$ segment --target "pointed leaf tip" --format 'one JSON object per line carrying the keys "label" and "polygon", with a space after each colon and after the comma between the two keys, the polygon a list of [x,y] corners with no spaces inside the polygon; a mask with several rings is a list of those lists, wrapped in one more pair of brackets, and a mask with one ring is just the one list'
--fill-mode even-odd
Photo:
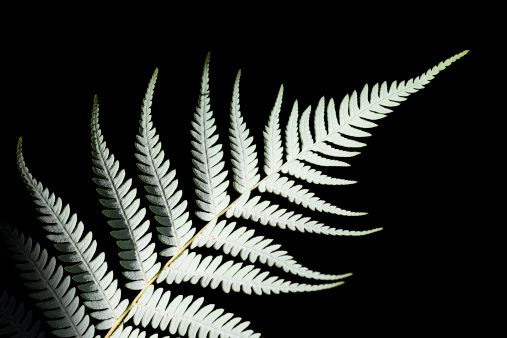
{"label": "pointed leaf tip", "polygon": [[22,143],[22,137],[20,136],[17,143],[17,153],[19,156],[20,151],[21,153]]}

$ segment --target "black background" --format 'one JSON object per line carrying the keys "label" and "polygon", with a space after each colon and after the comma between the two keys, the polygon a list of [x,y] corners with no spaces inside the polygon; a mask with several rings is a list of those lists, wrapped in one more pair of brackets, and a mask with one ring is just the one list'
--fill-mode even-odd
{"label": "black background", "polygon": [[[2,174],[5,189],[2,199],[2,217],[56,255],[57,251],[46,238],[33,203],[16,167],[15,148],[18,138],[23,136],[23,152],[27,166],[36,179],[63,200],[94,235],[121,285],[125,283],[118,260],[116,246],[93,183],[90,124],[93,96],[97,94],[100,101],[100,125],[108,147],[137,189],[142,207],[148,207],[134,155],[142,102],[148,82],[155,68],[160,67],[152,109],[153,120],[166,155],[170,159],[197,229],[204,223],[192,215],[196,210],[190,146],[190,129],[199,93],[202,68],[207,53],[211,52],[210,79],[211,103],[230,178],[229,109],[233,85],[238,69],[243,69],[240,87],[241,111],[254,140],[262,164],[262,133],[281,84],[285,87],[280,122],[284,130],[294,99],[298,100],[301,112],[309,105],[315,107],[320,97],[333,98],[338,106],[343,96],[368,84],[406,80],[420,75],[440,62],[471,46],[459,43],[443,43],[418,35],[389,42],[386,37],[350,33],[323,23],[308,30],[281,25],[274,35],[256,29],[243,34],[231,27],[213,33],[195,28],[189,23],[182,26],[123,25],[104,27],[91,24],[84,30],[48,22],[10,44],[6,73],[9,89],[3,92],[4,110],[2,114]],[[465,328],[473,299],[464,286],[465,265],[474,261],[475,251],[466,243],[469,226],[455,216],[466,213],[470,185],[464,184],[475,144],[471,138],[463,138],[473,121],[469,98],[472,90],[470,78],[477,52],[473,50],[437,76],[425,89],[412,95],[374,128],[359,156],[350,159],[351,167],[322,169],[333,176],[359,181],[351,186],[319,186],[303,183],[321,198],[344,209],[369,212],[365,217],[347,217],[317,213],[295,206],[272,194],[264,197],[334,227],[353,230],[383,226],[384,231],[363,237],[334,237],[276,229],[245,220],[238,221],[281,244],[303,266],[324,273],[355,273],[339,288],[312,293],[251,296],[206,289],[190,284],[170,286],[174,294],[202,294],[206,300],[251,322],[250,328],[266,337],[290,337],[363,336],[373,333],[388,333],[393,336],[411,336],[411,332],[452,332]],[[22,283],[13,269],[4,271],[13,275],[1,282],[22,300],[27,300],[25,289],[11,290]],[[313,283],[269,267],[272,274],[301,283]],[[124,290],[123,296],[132,300],[137,293]],[[238,194],[230,187],[229,192],[234,200]]]}

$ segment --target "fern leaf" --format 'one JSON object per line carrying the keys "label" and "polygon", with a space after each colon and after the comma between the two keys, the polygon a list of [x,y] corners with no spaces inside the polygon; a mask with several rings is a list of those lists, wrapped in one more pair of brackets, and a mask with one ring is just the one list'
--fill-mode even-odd
{"label": "fern leaf", "polygon": [[276,169],[282,165],[283,149],[281,143],[281,133],[279,123],[279,114],[280,112],[283,94],[283,84],[280,88],[279,92],[264,132],[265,154],[265,163],[264,170],[267,175],[273,173]]}
{"label": "fern leaf", "polygon": [[239,87],[239,82],[241,74],[241,69],[237,75],[234,86],[233,97],[231,104],[231,115],[230,113],[231,122],[230,135],[233,170],[234,174],[234,181],[233,186],[240,194],[253,187],[259,180],[257,164],[257,155],[253,141],[253,137],[249,136],[249,130],[247,129],[240,112]]}
{"label": "fern leaf", "polygon": [[298,124],[298,102],[299,101],[295,100],[286,128],[286,160],[289,161],[293,159],[300,151],[299,141]]}
{"label": "fern leaf", "polygon": [[41,251],[39,244],[37,242],[32,249],[32,242],[31,237],[26,240],[23,234],[19,235],[16,229],[10,231],[2,228],[2,232],[10,248],[9,249],[14,252],[13,258],[23,263],[15,265],[24,272],[20,275],[31,282],[24,283],[29,288],[37,291],[29,295],[38,301],[38,307],[47,310],[43,313],[49,318],[48,324],[52,327],[57,329],[52,331],[55,336],[62,337],[70,337],[74,336],[79,337],[92,338],[95,332],[94,326],[90,324],[89,316],[84,314],[85,310],[84,305],[80,306],[79,297],[75,295],[76,291],[74,287],[69,289],[70,280],[70,276],[67,276],[62,280],[64,274],[62,266],[56,265],[56,258],[50,257],[45,249]]}
{"label": "fern leaf", "polygon": [[311,106],[308,106],[302,114],[301,119],[300,117],[299,127],[301,142],[301,146],[303,150],[309,147],[314,144],[313,136],[312,136],[310,128],[310,120]]}
{"label": "fern leaf", "polygon": [[329,102],[327,112],[328,128],[325,127],[324,108],[324,97],[319,101],[314,118],[315,141],[310,130],[310,107],[308,107],[302,115],[299,122],[299,133],[302,144],[301,151],[296,155],[293,150],[296,144],[294,140],[294,134],[296,130],[294,119],[297,119],[297,112],[292,115],[287,128],[292,134],[286,138],[287,162],[272,171],[281,171],[311,182],[321,184],[344,184],[334,179],[326,177],[321,173],[302,164],[297,160],[304,160],[311,163],[323,166],[336,165],[348,165],[341,161],[324,158],[315,153],[319,152],[331,156],[350,156],[357,155],[357,152],[347,153],[334,148],[323,142],[328,142],[343,147],[359,147],[365,145],[361,143],[342,136],[365,137],[372,135],[362,129],[372,128],[377,125],[371,121],[383,118],[392,110],[385,107],[392,107],[397,106],[411,94],[423,88],[442,70],[458,59],[465,55],[468,51],[464,51],[435,66],[419,77],[398,83],[394,81],[389,88],[385,82],[380,87],[376,83],[370,92],[366,84],[359,95],[354,91],[350,96],[346,95],[341,103],[337,115],[334,106],[334,102]]}
{"label": "fern leaf", "polygon": [[320,139],[326,136],[327,136],[327,132],[325,124],[325,118],[324,114],[325,108],[324,109],[325,102],[324,97],[322,97],[319,102],[316,108],[314,121],[314,125],[315,135],[316,139]]}
{"label": "fern leaf", "polygon": [[296,177],[297,178],[305,180],[311,183],[329,185],[342,185],[353,184],[357,182],[355,181],[335,178],[328,176],[324,174],[320,171],[314,169],[295,159],[285,164],[281,169],[282,173],[287,173]]}
{"label": "fern leaf", "polygon": [[143,222],[146,212],[144,208],[139,209],[140,199],[135,199],[136,189],[130,189],[131,179],[124,181],[125,175],[124,170],[119,171],[119,162],[114,160],[114,155],[110,155],[100,129],[99,122],[99,105],[97,95],[95,97],[92,114],[92,153],[95,159],[93,161],[95,165],[92,170],[102,178],[94,178],[93,181],[104,188],[97,188],[98,193],[108,198],[99,200],[107,209],[102,212],[113,220],[107,221],[112,227],[121,230],[115,230],[110,233],[117,239],[118,246],[125,250],[120,252],[119,256],[124,259],[119,262],[128,270],[123,273],[129,279],[134,281],[126,284],[129,289],[140,290],[147,284],[160,269],[161,264],[156,262],[157,255],[154,251],[155,243],[151,243],[152,234],[148,231],[150,222],[147,220]]}
{"label": "fern leaf", "polygon": [[353,231],[331,228],[315,221],[313,221],[308,217],[303,217],[299,214],[294,214],[294,212],[283,209],[279,209],[277,205],[272,205],[267,201],[260,202],[260,195],[249,199],[249,192],[245,192],[236,202],[226,213],[226,217],[242,217],[246,219],[251,219],[264,225],[269,224],[283,229],[288,228],[293,231],[297,229],[302,232],[309,232],[320,233],[330,235],[360,236],[373,233],[382,230],[382,228],[378,228],[362,231]]}
{"label": "fern leaf", "polygon": [[243,261],[249,260],[251,263],[255,263],[257,259],[262,263],[281,268],[285,271],[299,276],[321,280],[335,280],[345,278],[352,274],[332,275],[313,271],[297,263],[286,251],[280,250],[281,245],[276,244],[272,244],[273,240],[265,238],[262,236],[254,236],[254,230],[243,227],[235,229],[236,222],[228,223],[224,220],[218,223],[216,219],[207,225],[206,229],[196,237],[189,248],[204,247],[212,247],[217,250],[222,249],[224,253],[229,254],[235,257],[239,254]]}
{"label": "fern leaf", "polygon": [[197,212],[196,215],[203,220],[208,221],[218,214],[230,204],[230,198],[226,190],[229,184],[229,180],[226,180],[227,170],[223,170],[224,167],[222,147],[221,143],[215,145],[218,139],[218,135],[213,135],[216,129],[210,108],[209,87],[209,69],[210,55],[208,52],[203,71],[200,95],[196,112],[194,115],[195,120],[192,124],[194,129],[191,133],[195,140],[192,144],[195,150],[192,150],[194,167],[195,181],[198,188],[196,192],[199,198],[197,204],[202,211]]}
{"label": "fern leaf", "polygon": [[[361,152],[357,152],[347,151],[335,148],[331,146],[326,143],[320,143],[315,146],[315,148],[313,151],[326,155],[334,157],[350,157],[358,155]],[[342,166],[350,166],[346,162],[342,162]],[[353,145],[347,145],[350,147]]]}
{"label": "fern leaf", "polygon": [[142,181],[147,184],[145,188],[149,194],[147,198],[152,204],[149,208],[156,214],[155,219],[163,226],[156,229],[160,232],[159,239],[169,247],[165,249],[160,253],[163,256],[172,256],[186,244],[194,235],[196,231],[192,226],[192,221],[188,219],[190,214],[186,211],[187,203],[186,199],[180,202],[182,194],[181,190],[177,190],[178,180],[175,179],[176,173],[175,169],[168,173],[170,163],[167,159],[164,163],[164,152],[161,148],[161,143],[151,120],[151,106],[155,84],[158,73],[158,67],[154,73],[148,86],[143,104],[141,117],[139,135],[137,137],[136,147],[140,153],[135,154],[137,158],[141,163],[137,164],[138,168],[146,175],[139,175]]}
{"label": "fern leaf", "polygon": [[253,290],[257,295],[284,292],[305,292],[322,290],[338,286],[344,283],[343,281],[331,283],[310,285],[306,284],[292,283],[274,276],[268,278],[269,272],[264,272],[252,265],[243,266],[242,263],[236,263],[229,261],[222,263],[222,256],[208,256],[202,260],[202,255],[185,250],[170,266],[162,271],[157,280],[159,284],[163,279],[169,284],[185,281],[189,281],[193,284],[200,282],[201,286],[205,287],[209,286],[213,289],[217,288],[221,283],[224,293],[229,293],[230,291],[239,292],[242,290],[247,294],[251,294]]}
{"label": "fern leaf", "polygon": [[310,152],[306,152],[300,156],[300,159],[304,160],[307,162],[318,165],[323,166],[336,166],[345,167],[350,165],[342,161],[329,159],[321,156],[313,152],[309,151]]}
{"label": "fern leaf", "polygon": [[151,322],[152,327],[167,330],[172,334],[186,335],[193,338],[196,337],[216,337],[231,338],[235,337],[256,338],[260,337],[260,334],[253,333],[252,329],[244,331],[250,322],[244,322],[240,323],[241,319],[237,317],[233,318],[233,314],[229,313],[223,314],[224,310],[220,309],[214,310],[214,305],[210,304],[202,307],[204,300],[202,297],[194,301],[192,296],[188,296],[184,298],[180,295],[171,300],[171,291],[165,292],[159,288],[155,290],[154,286],[150,285],[140,298],[138,302],[127,316],[125,320],[126,321],[133,317],[133,322],[137,325],[141,324],[144,328]]}
{"label": "fern leaf", "polygon": [[314,196],[314,193],[308,191],[308,189],[303,189],[302,185],[295,185],[296,182],[277,173],[276,173],[268,177],[268,179],[259,184],[258,188],[260,192],[268,191],[287,198],[292,202],[314,210],[341,215],[354,216],[365,215],[365,212],[355,212],[344,210],[328,203]]}
{"label": "fern leaf", "polygon": [[39,320],[32,325],[32,312],[30,309],[25,315],[25,308],[23,303],[20,303],[17,307],[15,296],[9,296],[5,289],[0,297],[0,336],[18,337],[41,338],[45,338],[45,333],[40,330],[41,323]]}
{"label": "fern leaf", "polygon": [[65,267],[67,271],[76,274],[72,279],[82,284],[77,287],[83,291],[82,295],[87,301],[83,302],[86,306],[96,310],[103,310],[93,312],[90,316],[104,321],[97,325],[97,329],[108,329],[127,307],[129,301],[123,300],[120,304],[121,290],[117,289],[117,280],[113,280],[113,272],[108,270],[104,252],[93,258],[97,245],[90,231],[82,238],[84,227],[82,222],[77,223],[77,214],[72,215],[69,220],[70,208],[68,204],[62,209],[62,201],[43,187],[41,183],[34,179],[26,166],[22,152],[22,137],[18,142],[17,153],[18,167],[25,183],[30,191],[35,203],[41,207],[37,210],[46,216],[39,216],[40,221],[51,225],[43,227],[48,231],[52,233],[46,237],[57,244],[54,245],[58,250],[69,253],[58,257],[64,262],[75,264]]}

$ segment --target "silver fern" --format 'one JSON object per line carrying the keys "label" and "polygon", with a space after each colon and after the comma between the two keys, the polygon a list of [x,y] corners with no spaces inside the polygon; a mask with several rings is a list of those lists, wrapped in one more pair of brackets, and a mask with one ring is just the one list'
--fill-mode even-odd
{"label": "silver fern", "polygon": [[[99,102],[95,96],[91,121],[94,170],[105,215],[112,219],[107,222],[115,229],[111,233],[117,240],[127,288],[140,291],[133,301],[122,299],[121,290],[108,267],[103,253],[95,254],[97,244],[91,232],[84,235],[84,226],[63,202],[34,179],[26,165],[22,151],[22,138],[18,143],[17,155],[19,170],[39,209],[48,237],[63,254],[58,257],[66,264],[65,270],[72,274],[85,301],[81,308],[74,288],[69,289],[70,279],[51,257],[37,244],[32,248],[31,240],[4,226],[3,232],[16,256],[26,261],[20,268],[31,271],[23,276],[45,282],[29,283],[29,287],[39,290],[36,298],[44,304],[50,325],[57,329],[52,333],[61,336],[93,336],[96,330],[108,330],[106,337],[144,337],[146,332],[126,325],[131,318],[135,325],[156,327],[171,334],[194,337],[261,337],[247,328],[249,324],[200,298],[172,294],[163,283],[171,284],[185,281],[214,289],[220,286],[224,292],[239,292],[261,294],[316,291],[339,286],[349,274],[328,274],[315,271],[303,266],[271,239],[256,235],[254,230],[237,224],[229,218],[242,218],[279,228],[330,235],[363,236],[383,229],[377,228],[364,231],[337,229],[264,200],[267,192],[283,196],[291,202],[312,210],[340,215],[358,216],[366,213],[341,209],[315,195],[305,182],[299,184],[293,177],[311,183],[329,185],[353,184],[353,181],[328,176],[312,166],[347,166],[346,158],[360,154],[356,149],[366,145],[356,139],[370,135],[365,129],[376,127],[375,121],[384,117],[411,94],[423,88],[434,76],[468,52],[464,51],[437,65],[418,77],[407,81],[377,84],[345,96],[338,106],[331,100],[320,99],[310,123],[311,107],[306,108],[300,115],[298,101],[294,102],[283,137],[280,124],[280,116],[284,87],[281,87],[264,131],[264,178],[259,173],[259,159],[254,141],[241,115],[239,92],[240,70],[234,83],[230,115],[231,123],[230,132],[233,187],[239,194],[231,199],[222,149],[211,108],[209,76],[210,54],[205,60],[197,109],[192,124],[192,148],[198,210],[196,216],[207,223],[198,230],[193,226],[182,191],[178,187],[175,170],[171,170],[152,120],[151,107],[158,70],[154,72],[145,95],[136,145],[140,179],[145,183],[146,197],[158,223],[159,240],[166,247],[156,254],[149,221],[130,179],[107,147],[99,125]],[[300,284],[282,279],[254,265],[257,261],[283,270],[294,275],[327,282],[323,284]],[[199,247],[213,248],[252,264],[236,263],[219,255],[202,256],[193,250]],[[101,321],[95,325],[90,324],[88,315]],[[158,255],[170,258],[161,263]]]}
{"label": "silver fern", "polygon": [[4,291],[0,297],[0,336],[24,337],[37,338],[45,338],[45,333],[40,331],[41,323],[39,320],[32,326],[32,321],[33,313],[30,309],[25,316],[25,307],[23,303],[16,307],[16,300],[14,296],[9,297],[7,291]]}

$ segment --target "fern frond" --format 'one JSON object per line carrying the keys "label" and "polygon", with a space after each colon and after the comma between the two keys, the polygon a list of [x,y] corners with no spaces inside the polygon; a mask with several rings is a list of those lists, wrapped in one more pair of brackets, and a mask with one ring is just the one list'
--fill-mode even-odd
{"label": "fern frond", "polygon": [[[90,232],[83,236],[84,227],[63,203],[32,177],[25,165],[19,139],[17,158],[20,172],[42,214],[40,218],[58,250],[65,252],[59,258],[70,265],[65,269],[74,274],[85,299],[84,306],[80,306],[75,287],[70,289],[70,278],[47,252],[15,232],[6,234],[0,223],[0,232],[18,251],[17,258],[25,261],[17,267],[31,272],[20,274],[31,281],[25,284],[37,290],[32,296],[38,300],[57,336],[92,337],[95,329],[110,329],[106,337],[146,337],[146,332],[124,324],[131,318],[136,325],[148,326],[191,337],[261,337],[247,328],[248,323],[212,305],[203,306],[204,298],[178,296],[171,298],[172,294],[154,286],[154,282],[180,283],[186,281],[215,289],[220,286],[226,294],[230,291],[261,294],[314,291],[335,287],[344,283],[342,279],[352,274],[332,275],[313,271],[299,264],[271,239],[255,235],[255,231],[225,220],[218,222],[220,215],[239,217],[281,228],[322,234],[359,236],[382,230],[352,231],[332,228],[308,217],[280,207],[251,194],[255,188],[280,195],[311,210],[353,216],[366,214],[341,209],[323,200],[288,176],[293,176],[311,183],[334,185],[352,184],[356,182],[327,176],[313,166],[348,166],[347,158],[358,155],[357,149],[366,145],[357,138],[371,136],[367,130],[376,126],[376,120],[383,118],[410,95],[423,88],[435,75],[468,52],[464,51],[437,65],[418,77],[407,81],[377,84],[345,96],[337,109],[333,100],[320,99],[312,115],[311,105],[300,114],[295,100],[287,125],[284,145],[280,125],[280,114],[284,87],[281,86],[263,134],[265,159],[263,169],[267,176],[260,181],[256,148],[240,111],[239,85],[241,70],[237,75],[234,85],[230,113],[231,122],[230,131],[234,186],[241,196],[231,204],[227,190],[229,183],[210,105],[209,74],[210,53],[206,58],[203,69],[199,99],[192,125],[192,150],[198,208],[197,216],[208,223],[196,234],[176,179],[176,170],[171,170],[152,122],[151,107],[158,70],[153,73],[145,94],[136,145],[138,164],[155,219],[161,224],[159,238],[167,247],[160,254],[171,257],[162,269],[157,257],[145,210],[136,196],[136,190],[106,146],[98,122],[99,104],[95,95],[91,119],[94,171],[99,177],[93,180],[101,187],[96,190],[104,197],[99,201],[107,208],[102,213],[113,219],[108,222],[115,229],[111,232],[122,250],[119,255],[129,281],[125,286],[140,291],[129,306],[127,300],[121,301],[121,293],[101,254],[94,258],[97,244]],[[313,285],[295,283],[281,279],[249,264],[226,259],[222,256],[204,256],[190,250],[204,245],[236,257],[277,267],[295,275],[329,282]],[[21,307],[15,313],[26,330],[31,329]],[[102,321],[97,326],[90,326],[85,306],[93,310],[91,316]],[[15,306],[1,295],[0,306],[9,306],[12,314]]]}
{"label": "fern frond", "polygon": [[187,200],[180,201],[182,196],[181,190],[177,190],[178,180],[174,179],[177,171],[173,170],[168,173],[170,163],[169,159],[164,162],[164,153],[158,136],[151,120],[151,107],[154,89],[158,73],[157,67],[150,81],[143,103],[139,134],[137,138],[136,147],[139,152],[135,154],[140,163],[136,165],[146,175],[139,175],[142,181],[147,184],[145,188],[149,194],[145,195],[152,204],[150,208],[155,215],[155,219],[163,226],[156,229],[160,232],[159,239],[169,247],[160,252],[161,256],[171,257],[187,243],[194,235],[196,231],[192,226],[192,221],[188,219],[190,214],[186,211],[187,205]]}
{"label": "fern frond", "polygon": [[97,96],[95,96],[92,114],[92,151],[94,164],[93,171],[102,178],[93,178],[94,182],[104,188],[97,188],[98,193],[106,198],[100,200],[101,204],[107,208],[102,212],[107,216],[114,219],[107,222],[114,228],[119,229],[111,232],[112,236],[116,238],[118,246],[123,249],[118,255],[123,259],[119,263],[128,270],[122,273],[129,279],[134,281],[126,284],[127,289],[141,290],[160,269],[161,264],[156,262],[158,254],[154,252],[155,244],[151,242],[152,233],[148,231],[150,222],[147,220],[143,222],[146,212],[144,208],[139,209],[140,201],[135,199],[136,189],[130,189],[132,181],[131,179],[124,181],[125,175],[125,170],[119,171],[119,163],[109,152],[101,132],[99,122],[99,105]]}
{"label": "fern frond", "polygon": [[236,222],[228,223],[224,220],[218,223],[216,219],[207,225],[206,229],[196,237],[189,248],[201,247],[205,246],[209,248],[212,247],[218,251],[221,247],[225,254],[229,254],[235,257],[239,254],[243,261],[249,260],[252,264],[258,259],[261,263],[280,268],[287,272],[304,277],[322,280],[335,280],[345,278],[352,274],[332,275],[313,271],[297,263],[286,251],[280,250],[281,245],[277,244],[272,244],[273,240],[265,238],[262,236],[254,236],[254,230],[243,227],[235,229]]}
{"label": "fern frond", "polygon": [[90,231],[82,238],[84,227],[82,222],[77,223],[77,217],[74,213],[69,220],[70,208],[68,204],[62,209],[62,201],[43,187],[41,183],[34,179],[26,166],[22,152],[22,138],[19,138],[17,149],[18,168],[27,187],[30,191],[35,203],[41,207],[37,210],[46,216],[40,216],[39,220],[50,225],[43,227],[48,231],[52,233],[46,237],[56,243],[55,247],[60,251],[69,253],[58,257],[65,263],[76,263],[65,268],[67,272],[78,274],[72,278],[82,284],[77,287],[83,291],[82,295],[87,301],[83,302],[86,306],[99,311],[92,312],[91,316],[103,321],[97,325],[96,329],[108,329],[127,307],[129,300],[123,300],[120,304],[121,296],[121,290],[117,288],[117,279],[113,280],[113,272],[108,270],[104,252],[93,258],[97,245]]}
{"label": "fern frond", "polygon": [[357,183],[357,181],[348,180],[335,178],[328,176],[324,174],[320,171],[312,168],[297,160],[298,159],[293,159],[281,167],[280,171],[283,173],[292,175],[297,178],[305,180],[311,183],[327,185],[345,185]]}
{"label": "fern frond", "polygon": [[250,330],[245,330],[248,326],[250,322],[241,322],[241,318],[235,317],[230,313],[223,314],[225,310],[221,309],[214,310],[214,305],[210,304],[203,307],[204,298],[199,298],[193,302],[193,296],[188,296],[184,298],[180,295],[171,300],[171,292],[159,288],[155,290],[154,286],[150,285],[143,294],[125,320],[126,321],[133,317],[133,322],[137,325],[141,324],[144,328],[151,322],[152,327],[167,330],[172,334],[186,335],[192,338],[197,337],[214,337],[231,338],[235,337],[254,338],[259,338],[261,334],[257,334]]}
{"label": "fern frond", "polygon": [[70,276],[67,276],[62,280],[64,274],[62,266],[56,264],[56,258],[50,257],[45,249],[41,251],[39,244],[37,242],[32,249],[32,242],[31,237],[26,240],[23,234],[18,235],[17,229],[12,230],[2,228],[1,230],[10,248],[14,253],[12,257],[17,260],[23,262],[20,264],[16,264],[16,267],[23,271],[20,275],[25,279],[30,280],[24,285],[38,292],[30,293],[31,297],[39,301],[37,306],[45,310],[44,314],[49,318],[48,323],[51,327],[56,328],[52,332],[55,336],[62,337],[79,337],[92,338],[95,332],[94,326],[90,324],[89,316],[85,314],[85,309],[84,305],[80,305],[79,297],[75,295],[76,291],[74,287],[69,289],[70,280]]}
{"label": "fern frond", "polygon": [[227,172],[224,168],[222,145],[216,143],[218,139],[218,135],[213,135],[216,129],[210,108],[209,70],[210,54],[208,53],[205,63],[202,77],[200,95],[196,112],[194,115],[195,122],[191,122],[194,129],[191,133],[195,140],[192,144],[195,150],[192,150],[195,176],[194,181],[198,188],[195,191],[199,198],[196,202],[202,211],[196,212],[196,215],[203,220],[208,221],[218,214],[228,206],[230,202],[230,198],[226,190],[229,184],[229,180],[226,180]]}
{"label": "fern frond", "polygon": [[241,217],[255,221],[265,225],[277,226],[283,229],[288,228],[293,231],[298,230],[301,232],[311,232],[329,235],[354,236],[360,236],[370,234],[382,230],[382,228],[378,228],[362,231],[352,231],[340,229],[335,229],[312,220],[308,217],[303,217],[299,214],[294,214],[294,212],[283,209],[279,209],[277,205],[272,205],[267,201],[260,202],[260,196],[249,198],[250,193],[246,191],[226,213],[226,217]]}
{"label": "fern frond", "polygon": [[295,100],[289,119],[287,123],[285,137],[286,135],[286,140],[285,144],[286,148],[286,161],[290,161],[300,152],[299,139],[298,126],[297,128],[298,122],[298,102],[299,101]]}
{"label": "fern frond", "polygon": [[264,139],[265,161],[264,172],[268,175],[276,171],[283,163],[283,149],[281,143],[281,133],[279,123],[279,116],[282,102],[283,92],[283,85],[279,88],[279,92],[264,132]]}
{"label": "fern frond", "polygon": [[308,107],[302,115],[299,122],[299,134],[302,144],[300,152],[296,154],[294,149],[298,149],[298,144],[295,138],[297,132],[297,105],[293,112],[287,126],[286,151],[287,162],[274,170],[290,174],[313,183],[326,184],[344,184],[336,179],[329,178],[309,167],[302,164],[299,160],[323,166],[335,165],[346,166],[346,162],[324,158],[316,153],[321,153],[335,157],[347,157],[357,155],[359,152],[345,152],[334,148],[325,142],[344,147],[359,147],[365,145],[347,137],[366,137],[372,135],[362,129],[372,128],[377,125],[371,121],[383,118],[392,110],[385,107],[392,107],[397,106],[411,94],[423,88],[441,71],[458,59],[465,55],[469,51],[464,51],[435,66],[420,76],[397,84],[396,80],[388,88],[386,81],[380,86],[376,83],[370,92],[366,84],[359,95],[354,91],[350,97],[346,95],[340,105],[338,114],[336,114],[333,101],[329,102],[327,112],[328,127],[325,126],[324,97],[320,100],[315,113],[314,122],[315,141],[310,130],[310,107]]}
{"label": "fern frond", "polygon": [[208,256],[202,259],[202,255],[185,250],[170,266],[162,271],[157,280],[158,283],[164,280],[169,284],[185,281],[190,281],[193,285],[199,282],[203,288],[209,286],[214,290],[221,284],[223,291],[228,294],[231,290],[238,293],[242,290],[247,294],[251,294],[253,290],[257,295],[284,292],[305,292],[322,290],[335,287],[344,283],[343,281],[324,284],[315,284],[311,285],[307,284],[292,283],[274,276],[268,278],[269,274],[267,271],[261,273],[261,270],[252,265],[243,266],[242,263],[236,263],[229,261],[222,263],[222,256]]}
{"label": "fern frond", "polygon": [[230,136],[234,180],[233,186],[240,194],[250,189],[259,181],[259,177],[257,165],[258,161],[252,136],[249,137],[249,130],[247,129],[240,111],[239,86],[239,82],[241,74],[241,69],[237,75],[234,86],[233,93],[233,97],[231,103],[231,112],[230,116],[231,120]]}
{"label": "fern frond", "polygon": [[5,289],[0,297],[0,336],[18,337],[41,338],[45,338],[45,333],[40,330],[41,322],[37,321],[32,326],[32,311],[30,310],[25,314],[25,308],[23,303],[20,303],[17,307],[15,296],[9,296]]}
{"label": "fern frond", "polygon": [[302,185],[295,185],[296,182],[277,173],[275,173],[270,176],[258,186],[259,191],[262,192],[266,191],[280,195],[289,199],[289,201],[313,210],[341,215],[354,216],[365,215],[365,212],[355,212],[344,210],[328,203],[318,198],[311,192],[307,189],[303,189]]}

